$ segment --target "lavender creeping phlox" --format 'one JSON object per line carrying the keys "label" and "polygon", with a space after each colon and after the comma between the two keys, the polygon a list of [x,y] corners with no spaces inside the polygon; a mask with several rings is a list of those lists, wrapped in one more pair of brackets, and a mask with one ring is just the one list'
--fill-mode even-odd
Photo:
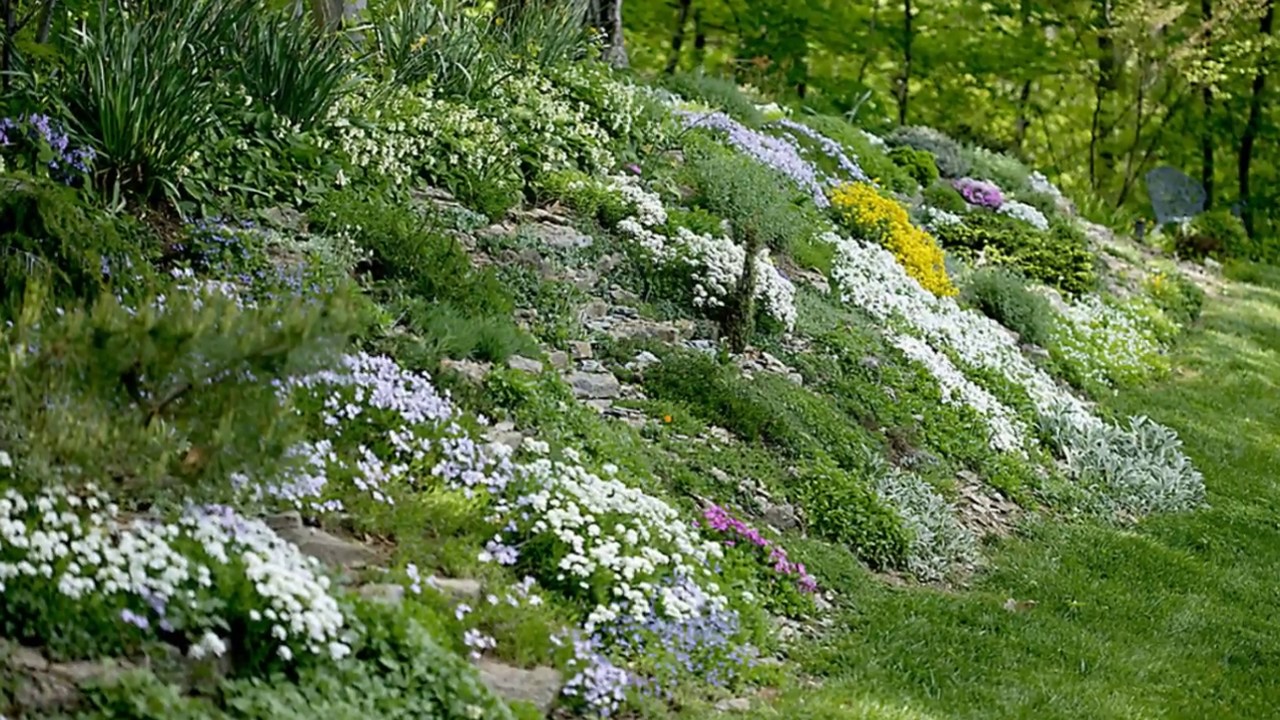
{"label": "lavender creeping phlox", "polygon": [[818,145],[822,152],[832,159],[836,161],[839,167],[848,177],[843,178],[827,177],[828,184],[833,185],[848,181],[871,182],[869,178],[854,159],[849,157],[840,143],[805,125],[787,118],[782,118],[775,122],[779,126],[797,134],[802,135]]}
{"label": "lavender creeping phlox", "polygon": [[395,490],[436,479],[447,488],[463,491],[469,497],[484,491],[499,499],[514,476],[509,450],[476,442],[462,423],[463,415],[447,394],[438,392],[427,375],[406,370],[390,358],[359,353],[342,357],[341,367],[278,383],[281,397],[311,411],[322,439],[311,441],[293,450],[301,461],[293,474],[271,481],[254,482],[267,496],[312,509],[333,509],[331,481],[341,481],[381,503],[395,504]]}
{"label": "lavender creeping phlox", "polygon": [[723,112],[699,112],[677,109],[673,113],[688,128],[700,127],[723,132],[732,146],[755,160],[784,174],[812,197],[815,204],[820,208],[827,208],[829,204],[824,183],[818,170],[800,155],[798,146],[794,141],[776,137],[747,128]]}

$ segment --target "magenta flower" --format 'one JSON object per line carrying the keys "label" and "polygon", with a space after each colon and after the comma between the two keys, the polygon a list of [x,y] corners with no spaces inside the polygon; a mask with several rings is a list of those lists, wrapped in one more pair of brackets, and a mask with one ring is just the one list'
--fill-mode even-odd
{"label": "magenta flower", "polygon": [[790,561],[785,550],[764,537],[759,531],[732,515],[721,506],[712,504],[703,511],[704,524],[708,529],[730,536],[721,539],[726,547],[735,547],[738,541],[743,540],[767,552],[765,562],[771,564],[774,572],[785,577],[795,576],[797,587],[804,593],[815,593],[818,588],[816,580],[809,574],[803,564]]}

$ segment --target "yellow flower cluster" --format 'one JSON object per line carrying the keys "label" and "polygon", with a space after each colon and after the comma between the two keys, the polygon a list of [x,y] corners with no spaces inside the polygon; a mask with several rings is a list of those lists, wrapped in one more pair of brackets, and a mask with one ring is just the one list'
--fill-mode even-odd
{"label": "yellow flower cluster", "polygon": [[879,242],[893,253],[909,274],[926,289],[938,296],[951,296],[959,293],[946,273],[942,251],[935,239],[926,232],[912,224],[905,209],[893,199],[882,196],[873,186],[865,183],[845,183],[831,191],[831,203],[849,230],[868,240]]}

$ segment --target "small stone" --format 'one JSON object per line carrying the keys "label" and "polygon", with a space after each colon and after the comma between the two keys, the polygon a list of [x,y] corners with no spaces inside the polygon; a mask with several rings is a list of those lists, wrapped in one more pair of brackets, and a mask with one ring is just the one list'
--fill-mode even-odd
{"label": "small stone", "polygon": [[457,600],[472,600],[480,598],[482,593],[481,583],[473,579],[460,579],[435,577],[431,583],[432,586]]}
{"label": "small stone", "polygon": [[75,684],[79,685],[94,681],[102,681],[111,682],[133,666],[111,659],[99,661],[76,661],[49,665],[48,673]]}
{"label": "small stone", "polygon": [[573,227],[543,223],[534,225],[531,231],[533,235],[545,244],[551,247],[561,249],[578,249],[590,247],[594,241],[592,237],[580,232]]}
{"label": "small stone", "polygon": [[804,385],[804,379],[802,374],[798,372],[789,372],[786,376],[788,380],[797,385]]}
{"label": "small stone", "polygon": [[516,355],[508,358],[508,367],[514,370],[535,374],[540,374],[543,370],[543,364],[539,361],[525,357]]}
{"label": "small stone", "polygon": [[727,713],[731,712],[742,713],[751,711],[751,702],[749,698],[734,698],[719,701],[715,704],[715,708],[718,712]]}
{"label": "small stone", "polygon": [[352,568],[364,566],[373,561],[376,556],[372,550],[362,545],[347,541],[315,528],[298,528],[278,532],[281,537],[297,545],[300,551],[307,555],[315,558],[327,566],[337,568]]}
{"label": "small stone", "polygon": [[593,357],[593,348],[590,342],[583,341],[571,341],[569,345],[571,356],[576,360],[589,359]]}
{"label": "small stone", "polygon": [[8,666],[16,670],[29,671],[44,671],[49,667],[49,663],[40,652],[32,648],[13,644],[9,650],[8,655],[4,661]]}
{"label": "small stone", "polygon": [[610,290],[610,297],[616,302],[622,304],[635,304],[640,301],[640,297],[634,293],[617,286],[613,286]]}
{"label": "small stone", "polygon": [[721,483],[728,483],[732,482],[732,478],[724,471],[716,467],[712,467],[709,472],[714,479]]}
{"label": "small stone", "polygon": [[772,527],[780,531],[792,530],[800,525],[796,509],[791,504],[785,504],[770,505],[764,508],[762,515],[765,522]]}
{"label": "small stone", "polygon": [[1204,260],[1204,266],[1211,271],[1216,272],[1220,272],[1223,266],[1220,262],[1210,257],[1206,257]]}
{"label": "small stone", "polygon": [[303,526],[303,520],[301,514],[295,510],[291,510],[280,513],[267,516],[264,520],[267,525],[278,533],[282,531],[293,530],[301,530]]}
{"label": "small stone", "polygon": [[585,372],[597,373],[606,372],[606,366],[601,362],[596,360],[588,359],[580,362],[579,369]]}
{"label": "small stone", "polygon": [[626,365],[627,369],[634,370],[642,370],[652,365],[660,363],[660,359],[655,355],[648,351],[642,351],[629,363]]}
{"label": "small stone", "polygon": [[532,670],[527,670],[484,659],[477,664],[480,677],[493,692],[508,702],[519,701],[527,702],[537,707],[544,715],[551,709],[562,688],[563,680],[561,673],[550,667],[538,667]]}
{"label": "small stone", "polygon": [[571,364],[571,359],[568,353],[561,351],[553,351],[548,354],[548,361],[552,367],[561,370],[568,369]]}
{"label": "small stone", "polygon": [[601,300],[596,300],[589,303],[583,308],[582,313],[583,317],[588,318],[603,318],[609,314],[609,304]]}
{"label": "small stone", "polygon": [[467,380],[477,384],[482,383],[492,368],[490,364],[466,360],[457,361],[448,359],[443,359],[440,364],[442,370],[456,373]]}
{"label": "small stone", "polygon": [[877,369],[881,366],[881,362],[876,356],[866,355],[860,361],[864,368],[873,370]]}
{"label": "small stone", "polygon": [[618,397],[621,393],[621,385],[618,379],[609,372],[574,372],[567,379],[576,397],[587,399],[608,399]]}
{"label": "small stone", "polygon": [[391,583],[380,583],[361,586],[358,591],[361,596],[372,601],[393,606],[399,606],[404,601],[405,589],[402,585]]}

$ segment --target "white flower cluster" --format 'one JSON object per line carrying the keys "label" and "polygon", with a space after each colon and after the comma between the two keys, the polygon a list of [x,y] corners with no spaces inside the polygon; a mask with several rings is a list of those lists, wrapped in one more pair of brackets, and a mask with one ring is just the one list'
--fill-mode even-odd
{"label": "white flower cluster", "polygon": [[1007,200],[999,207],[998,212],[1026,223],[1042,231],[1048,230],[1049,222],[1045,215],[1036,207],[1014,200]]}
{"label": "white flower cluster", "polygon": [[960,215],[928,205],[924,205],[919,210],[921,224],[925,229],[934,232],[940,228],[962,223],[963,219]]}
{"label": "white flower cluster", "polygon": [[[1110,426],[1091,412],[1087,405],[1052,379],[1023,355],[1014,335],[994,321],[976,312],[961,309],[951,297],[938,297],[924,290],[885,249],[828,233],[822,236],[837,249],[832,275],[843,291],[843,300],[855,304],[883,322],[897,323],[937,350],[953,352],[965,365],[995,373],[1025,390],[1042,423],[1053,417],[1058,431],[1054,433],[1056,447],[1064,456],[1095,443],[1099,437],[1108,438],[1146,456],[1128,458],[1130,470],[1139,477],[1127,480],[1128,486],[1159,487],[1159,475],[1166,470],[1181,475],[1186,459],[1177,448],[1155,452],[1134,437],[1135,429],[1127,430]],[[1109,476],[1115,475],[1113,469],[1099,466],[1092,471]],[[1188,486],[1202,486],[1197,475],[1185,481]],[[1089,482],[1094,487],[1103,488],[1115,486],[1106,482]],[[1077,464],[1077,479],[1083,479],[1079,470],[1084,466]]]}
{"label": "white flower cluster", "polygon": [[1106,386],[1128,379],[1139,379],[1146,376],[1154,369],[1162,351],[1162,346],[1153,332],[1133,315],[1122,308],[1104,302],[1096,296],[1086,296],[1069,304],[1058,305],[1060,314],[1054,328],[1054,352],[1084,377]]}
{"label": "white flower cluster", "polygon": [[1002,403],[983,388],[972,382],[944,355],[918,339],[906,335],[893,333],[889,338],[890,342],[910,358],[924,366],[938,382],[941,390],[943,402],[950,403],[960,402],[974,409],[986,420],[989,426],[989,442],[992,448],[1001,452],[1021,452],[1028,440],[1027,428],[1014,411]]}
{"label": "white flower cluster", "polygon": [[391,179],[398,183],[407,183],[424,171],[437,179],[451,174],[465,166],[470,174],[479,177],[518,180],[517,149],[500,125],[471,106],[432,98],[427,91],[412,91],[402,88],[377,91],[366,87],[348,95],[330,111],[330,125],[336,133],[334,140],[322,142],[322,148],[334,150],[346,156],[352,165]]}
{"label": "white flower cluster", "polygon": [[495,105],[502,113],[499,119],[522,149],[534,151],[541,165],[540,171],[546,173],[582,167],[592,171],[609,170],[617,163],[610,150],[610,133],[595,120],[596,113],[588,106],[574,99],[568,89],[537,73],[523,72],[508,78],[495,87]]}
{"label": "white flower cluster", "polygon": [[[676,228],[673,237],[667,227],[668,217],[660,196],[645,189],[637,177],[619,176],[611,179],[606,189],[616,194],[633,208],[634,215],[618,222],[617,229],[636,244],[650,259],[661,266],[690,268],[693,272],[694,303],[699,307],[715,308],[723,307],[725,301],[735,290],[746,263],[746,250],[725,235],[717,236],[696,233],[684,227]],[[767,313],[790,330],[796,321],[795,287],[775,266],[766,247],[754,259],[757,278],[755,296]]]}
{"label": "white flower cluster", "polygon": [[[341,658],[351,651],[342,640],[344,618],[316,561],[306,557],[260,522],[244,519],[227,509],[188,512],[173,524],[134,519],[126,523],[104,493],[91,486],[80,495],[59,487],[47,488],[31,499],[10,488],[0,498],[0,593],[24,589],[37,593],[56,593],[78,603],[101,604],[105,599],[153,612],[157,625],[168,628],[167,613],[177,605],[186,616],[203,619],[186,629],[204,636],[191,648],[194,655],[224,652],[226,643],[210,631],[225,626],[227,620],[200,615],[208,604],[199,601],[213,592],[215,572],[235,571],[252,585],[256,607],[250,610],[250,628],[259,623],[268,641],[286,661],[298,650]],[[126,607],[120,621],[149,628],[152,618]]]}
{"label": "white flower cluster", "polygon": [[[611,477],[602,477],[581,466],[576,451],[565,449],[566,463],[543,458],[518,466],[517,481],[525,490],[515,504],[515,517],[507,531],[510,535],[545,547],[543,540],[551,541],[556,559],[555,582],[588,590],[595,579],[606,578],[612,600],[597,605],[586,618],[586,630],[622,617],[644,618],[656,612],[672,618],[694,617],[725,608],[726,600],[713,580],[710,562],[723,556],[719,544],[702,539],[682,518],[678,511],[662,500]],[[703,578],[701,585],[663,583],[664,577]],[[536,453],[546,453],[547,445],[526,439],[526,448]],[[617,468],[605,467],[606,476]]]}
{"label": "white flower cluster", "polygon": [[1037,171],[1030,173],[1029,182],[1031,187],[1034,192],[1046,194],[1052,197],[1056,200],[1063,200],[1063,195],[1057,186],[1052,183],[1043,173]]}

